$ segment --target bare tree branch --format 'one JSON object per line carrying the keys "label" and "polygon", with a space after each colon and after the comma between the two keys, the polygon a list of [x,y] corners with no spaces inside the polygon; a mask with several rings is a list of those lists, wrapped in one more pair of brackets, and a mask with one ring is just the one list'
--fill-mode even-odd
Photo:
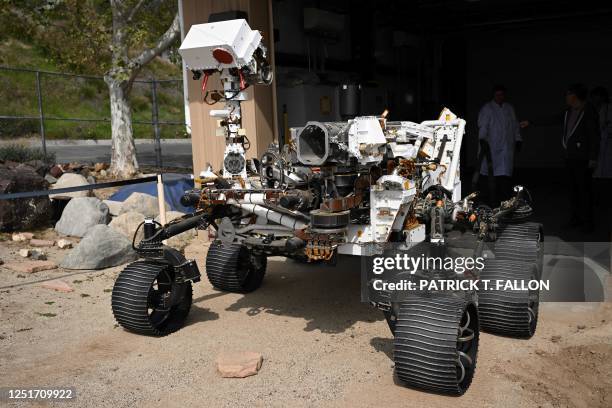
{"label": "bare tree branch", "polygon": [[141,54],[131,60],[129,64],[132,69],[132,77],[135,77],[142,67],[148,63],[154,58],[158,56],[172,44],[178,37],[180,33],[179,17],[177,12],[170,26],[160,38],[154,47],[144,50]]}
{"label": "bare tree branch", "polygon": [[139,0],[138,2],[132,9],[128,15],[126,19],[126,22],[131,22],[135,16],[147,0]]}

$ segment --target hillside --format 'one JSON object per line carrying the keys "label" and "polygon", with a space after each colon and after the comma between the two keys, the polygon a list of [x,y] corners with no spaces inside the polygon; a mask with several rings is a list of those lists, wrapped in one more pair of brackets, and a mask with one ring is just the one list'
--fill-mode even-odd
{"label": "hillside", "polygon": [[[79,78],[45,74],[40,74],[44,116],[61,118],[110,119],[108,92],[105,82],[100,78]],[[38,116],[35,72],[17,72],[0,69],[0,115],[29,116]],[[62,71],[46,58],[41,51],[30,45],[14,39],[10,39],[0,42],[0,66],[5,67],[33,69],[54,72]],[[49,119],[44,122],[47,139],[110,139],[110,122],[73,122],[53,120]],[[160,121],[184,122],[183,90],[181,81],[158,83],[157,94]],[[0,140],[34,136],[39,137],[39,120],[24,120],[0,119]],[[151,87],[149,83],[135,83],[131,96],[131,102],[134,121],[151,121]],[[140,79],[172,79],[181,78],[180,68],[173,64],[162,59],[158,58],[143,70]],[[172,125],[161,125],[162,137],[166,138],[187,137],[184,126]],[[152,138],[154,132],[150,124],[134,124],[135,138]]]}

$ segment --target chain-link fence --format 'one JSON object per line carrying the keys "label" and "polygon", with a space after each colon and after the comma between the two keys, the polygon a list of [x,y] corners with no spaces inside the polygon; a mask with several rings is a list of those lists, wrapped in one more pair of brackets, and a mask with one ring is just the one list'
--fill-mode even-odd
{"label": "chain-link fence", "polygon": [[[94,141],[105,146],[111,138],[110,111],[108,88],[102,76],[84,75],[0,66],[0,94],[2,102],[0,106],[0,141],[11,141],[22,138],[39,141],[45,156],[49,146],[67,141],[72,145]],[[190,134],[186,131],[182,79],[163,79],[149,78],[135,80],[130,96],[134,136],[137,142],[150,142],[154,145],[156,166],[162,167],[161,139],[189,139]]]}

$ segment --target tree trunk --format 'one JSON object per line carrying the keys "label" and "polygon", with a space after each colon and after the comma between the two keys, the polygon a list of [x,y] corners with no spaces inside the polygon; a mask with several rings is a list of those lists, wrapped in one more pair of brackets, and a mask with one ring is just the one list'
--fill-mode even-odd
{"label": "tree trunk", "polygon": [[112,78],[112,76],[107,76],[105,79],[108,85],[110,98],[111,122],[112,143],[111,164],[110,171],[113,176],[121,178],[127,178],[135,175],[138,171],[139,167],[137,159],[132,126],[132,116],[129,101],[129,94],[130,86],[129,81],[123,81]]}

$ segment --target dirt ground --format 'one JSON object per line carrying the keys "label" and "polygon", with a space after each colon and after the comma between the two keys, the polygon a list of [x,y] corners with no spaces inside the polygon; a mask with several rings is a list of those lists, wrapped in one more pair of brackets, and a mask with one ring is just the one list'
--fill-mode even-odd
{"label": "dirt ground", "polygon": [[[46,386],[75,386],[77,391],[77,401],[57,406],[106,407],[163,406],[168,407],[204,406],[322,406],[457,407],[612,407],[612,304],[542,304],[537,334],[529,341],[511,339],[482,334],[475,378],[470,390],[463,397],[446,397],[401,387],[393,377],[392,337],[381,313],[360,302],[359,263],[354,259],[341,259],[337,267],[305,265],[273,257],[268,264],[268,272],[262,289],[247,295],[229,294],[215,291],[206,280],[194,285],[194,303],[186,325],[181,331],[163,338],[144,337],[126,332],[115,323],[110,306],[111,288],[121,267],[98,271],[73,272],[60,269],[25,276],[0,266],[0,386],[13,387]],[[244,379],[223,379],[216,374],[214,360],[224,350],[248,350],[263,353],[264,361],[260,374]],[[73,293],[61,293],[40,287],[42,280],[61,278],[74,287]],[[3,241],[0,245],[0,256],[5,262],[17,259],[18,243]],[[205,247],[195,244],[187,248],[188,254],[203,259]],[[59,260],[65,253],[55,249],[50,251],[50,259]]]}

